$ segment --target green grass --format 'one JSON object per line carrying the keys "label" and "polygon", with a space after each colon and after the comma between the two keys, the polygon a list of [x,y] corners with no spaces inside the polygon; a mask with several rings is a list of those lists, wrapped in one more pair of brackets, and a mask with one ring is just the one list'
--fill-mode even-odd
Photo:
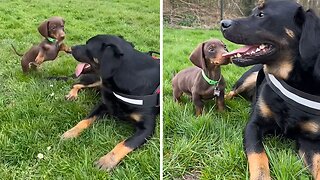
{"label": "green grass", "polygon": [[[200,43],[211,38],[217,38],[222,40],[226,43],[229,50],[234,50],[237,46],[224,39],[219,30],[192,30],[174,29],[164,28],[164,95],[164,179],[182,178],[192,174],[198,175],[200,179],[248,179],[249,176],[247,162],[243,149],[243,131],[249,116],[250,108],[250,104],[241,98],[237,98],[225,101],[229,109],[227,112],[219,113],[214,110],[215,103],[212,101],[206,103],[204,115],[196,118],[193,103],[185,96],[181,105],[173,102],[172,93],[171,80],[174,75],[181,70],[192,65],[188,58],[193,49]],[[264,142],[267,154],[270,158],[271,172],[273,179],[285,180],[290,179],[312,179],[295,150],[294,142],[276,137],[267,137]],[[224,76],[227,82],[227,92],[229,92],[232,86],[247,68],[241,68],[231,64],[222,67]]]}
{"label": "green grass", "polygon": [[[159,132],[158,128],[152,139],[138,150],[133,152],[120,163],[116,169],[109,173],[95,169],[92,163],[110,151],[118,143],[134,133],[134,128],[129,124],[107,117],[87,130],[77,139],[65,141],[60,141],[60,135],[86,116],[100,98],[93,90],[82,91],[78,100],[74,102],[64,101],[64,97],[68,92],[74,80],[64,82],[44,79],[50,76],[66,76],[72,74],[77,63],[71,56],[61,52],[57,60],[44,63],[39,71],[26,75],[22,74],[20,63],[20,58],[13,53],[10,44],[14,44],[21,53],[27,51],[32,45],[40,42],[41,38],[37,30],[38,25],[44,20],[52,16],[63,16],[66,22],[65,27],[67,35],[65,42],[68,46],[85,43],[87,39],[97,34],[109,34],[122,35],[128,40],[134,43],[137,49],[143,51],[154,50],[159,51],[160,44],[159,39],[159,22],[160,2],[156,0],[129,0],[125,1],[113,0],[106,1],[102,0],[95,1],[55,0],[30,1],[20,0],[2,0],[0,8],[0,59],[1,63],[0,74],[0,179],[150,179],[158,179],[160,172]],[[38,153],[44,154],[44,159],[40,160],[36,157]],[[47,150],[50,145],[51,149]]]}

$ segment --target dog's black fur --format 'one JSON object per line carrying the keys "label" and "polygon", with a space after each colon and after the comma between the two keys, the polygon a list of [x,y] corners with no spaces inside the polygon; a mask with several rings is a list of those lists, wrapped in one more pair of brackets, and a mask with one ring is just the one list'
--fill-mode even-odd
{"label": "dog's black fur", "polygon": [[[109,170],[113,168],[130,152],[145,143],[147,139],[151,137],[155,129],[156,121],[156,117],[159,112],[159,107],[141,107],[129,105],[116,98],[113,92],[138,96],[152,95],[160,83],[160,65],[159,61],[154,60],[150,55],[140,52],[133,48],[132,44],[120,37],[111,35],[98,35],[88,40],[85,45],[72,46],[72,54],[77,61],[89,63],[101,82],[100,84],[101,100],[86,118],[73,128],[63,134],[62,138],[65,139],[78,136],[83,130],[93,123],[97,118],[107,114],[115,117],[133,122],[136,128],[135,134],[131,137],[118,144],[111,152],[101,158],[96,164],[98,168]],[[93,78],[92,83],[96,82],[97,79]]]}
{"label": "dog's black fur", "polygon": [[[233,62],[237,65],[242,66],[246,66],[258,64],[264,64],[264,71],[273,75],[279,79],[283,80],[292,87],[309,94],[320,96],[320,24],[319,19],[312,10],[305,11],[299,4],[292,1],[272,1],[271,0],[262,3],[255,8],[250,16],[245,18],[230,20],[223,20],[221,29],[225,38],[235,43],[249,45],[253,45],[268,44],[268,48],[265,54],[245,56],[233,58]],[[294,139],[297,143],[300,154],[315,179],[320,179],[320,119],[319,115],[315,115],[298,109],[285,101],[271,89],[264,78],[257,86],[257,98],[253,103],[251,116],[245,130],[244,139],[244,144],[245,150],[249,163],[250,179],[271,179],[270,174],[268,160],[262,143],[264,134],[271,131],[276,131]]]}

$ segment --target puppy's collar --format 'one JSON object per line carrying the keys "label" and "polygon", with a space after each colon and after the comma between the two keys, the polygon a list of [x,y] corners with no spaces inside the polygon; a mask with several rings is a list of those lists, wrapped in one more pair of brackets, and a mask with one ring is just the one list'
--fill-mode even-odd
{"label": "puppy's collar", "polygon": [[54,43],[57,41],[57,40],[53,38],[49,37],[46,38],[49,42]]}
{"label": "puppy's collar", "polygon": [[202,75],[206,82],[209,84],[214,86],[218,84],[221,78],[221,74],[219,80],[218,81],[210,79],[210,78],[206,76],[205,72],[202,70]]}
{"label": "puppy's collar", "polygon": [[288,103],[298,108],[299,109],[312,114],[319,115],[320,115],[320,97],[310,94],[301,91],[290,86],[282,80],[277,79],[274,75],[267,73],[265,75],[268,83],[273,90],[274,91],[283,99]]}

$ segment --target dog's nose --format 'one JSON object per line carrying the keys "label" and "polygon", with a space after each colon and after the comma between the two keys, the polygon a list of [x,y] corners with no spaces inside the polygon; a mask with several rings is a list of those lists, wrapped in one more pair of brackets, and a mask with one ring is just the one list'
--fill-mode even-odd
{"label": "dog's nose", "polygon": [[230,20],[226,19],[228,20],[223,20],[220,22],[222,30],[229,29],[227,28],[231,27],[232,23],[232,20]]}

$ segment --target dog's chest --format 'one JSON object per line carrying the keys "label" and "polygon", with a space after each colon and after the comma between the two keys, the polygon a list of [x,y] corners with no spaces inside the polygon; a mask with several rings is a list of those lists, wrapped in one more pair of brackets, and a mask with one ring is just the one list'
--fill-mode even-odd
{"label": "dog's chest", "polygon": [[221,91],[218,87],[212,86],[211,85],[208,89],[200,91],[199,93],[201,96],[201,98],[206,100],[211,99],[215,97],[220,96],[221,92]]}
{"label": "dog's chest", "polygon": [[59,47],[58,44],[54,43],[51,44],[46,46],[45,57],[44,56],[45,60],[54,60],[57,56],[59,51]]}
{"label": "dog's chest", "polygon": [[259,93],[259,99],[257,100],[256,109],[259,114],[259,116],[263,118],[266,126],[273,127],[268,125],[273,124],[277,126],[281,129],[282,133],[291,137],[305,137],[311,139],[315,139],[320,140],[320,116],[313,114],[309,113],[306,111],[291,103],[287,102],[281,97],[273,91],[271,89],[269,86],[264,85],[264,86]]}

